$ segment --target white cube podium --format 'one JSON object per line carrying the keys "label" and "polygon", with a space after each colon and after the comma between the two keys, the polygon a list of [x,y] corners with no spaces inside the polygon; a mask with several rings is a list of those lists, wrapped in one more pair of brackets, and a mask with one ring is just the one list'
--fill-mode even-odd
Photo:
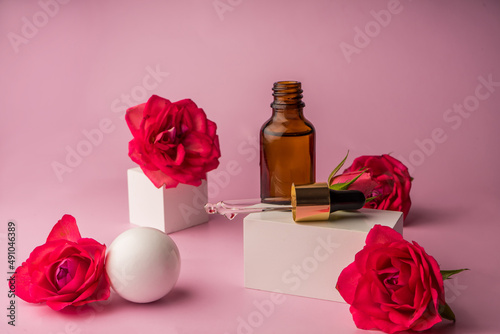
{"label": "white cube podium", "polygon": [[208,215],[204,209],[204,206],[207,202],[207,181],[203,180],[201,185],[197,187],[191,185],[181,184],[174,188],[156,188],[139,167],[132,168],[127,171],[128,181],[129,212],[130,222],[136,225],[156,228],[167,233],[171,233],[203,223],[208,222]]}
{"label": "white cube podium", "polygon": [[368,209],[363,209],[356,211],[349,212],[345,211],[334,212],[329,221],[295,223],[290,212],[266,212],[249,214],[244,219],[244,287],[256,289],[327,300],[345,302],[335,288],[340,272],[354,260],[355,254],[364,247],[367,234],[374,225],[378,224],[388,226],[402,234],[403,230],[403,212]]}

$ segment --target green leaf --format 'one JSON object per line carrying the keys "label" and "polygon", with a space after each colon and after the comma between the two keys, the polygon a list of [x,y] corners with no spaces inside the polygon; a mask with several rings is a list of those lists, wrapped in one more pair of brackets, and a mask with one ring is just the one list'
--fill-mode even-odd
{"label": "green leaf", "polygon": [[366,199],[365,202],[366,203],[371,201],[378,197],[379,195],[375,196],[373,196]]}
{"label": "green leaf", "polygon": [[442,270],[440,271],[443,278],[443,280],[449,279],[451,276],[459,273],[466,270],[470,270],[465,268],[466,269],[450,270]]}
{"label": "green leaf", "polygon": [[362,172],[357,176],[348,182],[347,183],[347,187],[351,185],[352,184],[364,174],[367,170],[366,168],[359,171]]}
{"label": "green leaf", "polygon": [[365,173],[367,169],[363,169],[365,170],[361,170],[359,175],[347,182],[341,183],[336,183],[330,186],[330,189],[337,190],[347,190],[349,186],[355,182],[361,175]]}
{"label": "green leaf", "polygon": [[343,183],[337,183],[330,186],[329,188],[333,190],[346,190],[347,188],[347,182]]}
{"label": "green leaf", "polygon": [[348,156],[349,152],[349,149],[345,157],[330,174],[328,178],[328,186],[329,184],[330,186],[331,180],[344,164]]}
{"label": "green leaf", "polygon": [[448,304],[445,303],[444,305],[439,305],[439,307],[438,311],[442,318],[453,321],[454,323],[456,320],[456,319],[455,315]]}

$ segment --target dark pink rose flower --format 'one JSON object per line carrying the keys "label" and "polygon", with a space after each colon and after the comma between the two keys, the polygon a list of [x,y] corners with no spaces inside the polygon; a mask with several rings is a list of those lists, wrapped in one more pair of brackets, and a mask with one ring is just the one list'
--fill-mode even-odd
{"label": "dark pink rose flower", "polygon": [[411,243],[403,239],[401,235],[389,227],[375,225],[368,234],[364,248],[356,254],[354,262],[344,269],[339,276],[336,287],[344,299],[350,305],[350,311],[357,327],[363,329],[378,329],[388,333],[409,330],[421,331],[429,328],[442,320],[441,311],[446,310],[452,314],[451,310],[446,304],[444,296],[443,277],[437,262],[434,258],[426,253],[424,249],[415,242]]}
{"label": "dark pink rose flower", "polygon": [[106,246],[90,238],[82,238],[78,229],[75,218],[69,215],[64,215],[53,228],[49,235],[45,244],[35,248],[31,253],[29,257],[16,271],[11,280],[15,280],[15,295],[27,302],[34,303],[45,303],[54,310],[61,310],[69,305],[78,306],[97,301],[108,299],[110,294],[110,284],[105,269],[105,260]]}
{"label": "dark pink rose flower", "polygon": [[159,188],[164,185],[168,188],[175,187],[180,183],[199,186],[202,180],[206,178],[206,173],[219,165],[220,151],[218,137],[216,133],[217,128],[215,123],[207,119],[205,112],[191,100],[187,99],[172,103],[166,99],[153,95],[146,103],[127,109],[126,120],[134,138],[129,142],[129,157],[138,164],[155,186]]}
{"label": "dark pink rose flower", "polygon": [[402,211],[405,219],[411,207],[410,191],[411,187],[411,179],[407,167],[398,160],[386,154],[380,156],[362,156],[355,159],[350,167],[345,170],[343,174],[334,177],[330,179],[330,186],[337,184],[344,184],[356,178],[364,169],[364,173],[355,181],[345,189],[356,190],[362,191],[367,199],[373,198],[365,203],[365,207],[385,210]]}

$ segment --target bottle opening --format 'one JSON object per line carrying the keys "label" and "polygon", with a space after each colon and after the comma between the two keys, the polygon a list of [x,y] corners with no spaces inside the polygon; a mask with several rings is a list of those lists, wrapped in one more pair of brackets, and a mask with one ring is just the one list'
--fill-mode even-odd
{"label": "bottle opening", "polygon": [[273,84],[276,85],[291,85],[289,84],[295,85],[299,85],[300,87],[301,83],[301,82],[293,80],[289,80],[285,81],[278,81]]}
{"label": "bottle opening", "polygon": [[302,101],[303,94],[302,96],[301,82],[295,81],[279,81],[274,83],[273,88],[273,92],[274,100],[270,107],[275,108],[290,106],[304,107],[305,105]]}

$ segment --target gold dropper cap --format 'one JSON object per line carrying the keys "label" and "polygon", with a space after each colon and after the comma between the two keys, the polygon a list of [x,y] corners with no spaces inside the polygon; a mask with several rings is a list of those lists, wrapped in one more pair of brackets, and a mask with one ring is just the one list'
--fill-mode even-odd
{"label": "gold dropper cap", "polygon": [[315,184],[310,184],[298,186],[292,183],[291,195],[292,213],[294,221],[298,222],[305,221],[324,221],[329,219],[330,211],[330,190],[326,183],[313,183]]}

